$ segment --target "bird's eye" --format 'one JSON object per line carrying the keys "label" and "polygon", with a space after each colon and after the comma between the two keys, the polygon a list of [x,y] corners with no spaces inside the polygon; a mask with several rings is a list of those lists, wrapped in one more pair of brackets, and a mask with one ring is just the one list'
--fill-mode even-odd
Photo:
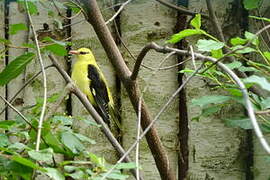
{"label": "bird's eye", "polygon": [[88,52],[81,51],[80,54],[83,55],[88,54]]}

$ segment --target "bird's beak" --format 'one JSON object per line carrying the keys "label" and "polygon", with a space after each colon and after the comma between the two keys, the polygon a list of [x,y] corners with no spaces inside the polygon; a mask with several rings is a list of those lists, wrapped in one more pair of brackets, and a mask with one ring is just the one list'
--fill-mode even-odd
{"label": "bird's beak", "polygon": [[70,50],[68,54],[72,54],[76,55],[80,54],[79,51],[75,50]]}

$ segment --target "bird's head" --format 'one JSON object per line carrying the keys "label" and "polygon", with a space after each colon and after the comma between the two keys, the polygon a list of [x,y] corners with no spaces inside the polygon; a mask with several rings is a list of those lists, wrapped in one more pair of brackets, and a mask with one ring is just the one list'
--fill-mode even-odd
{"label": "bird's head", "polygon": [[81,48],[77,50],[71,50],[70,49],[69,54],[77,55],[78,58],[76,59],[81,60],[90,60],[94,58],[93,54],[91,50],[87,48]]}

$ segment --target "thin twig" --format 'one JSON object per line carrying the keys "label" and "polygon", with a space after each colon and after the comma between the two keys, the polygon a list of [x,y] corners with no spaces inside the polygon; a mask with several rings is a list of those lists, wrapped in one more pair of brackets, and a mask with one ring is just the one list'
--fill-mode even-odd
{"label": "thin twig", "polygon": [[118,10],[110,19],[105,22],[106,25],[112,21],[119,15],[126,5],[132,1],[133,0],[127,0],[126,2],[122,4]]}
{"label": "thin twig", "polygon": [[33,127],[30,121],[18,110],[7,100],[0,95],[0,98],[12,109],[27,123],[31,128],[35,129],[35,127]]}
{"label": "thin twig", "polygon": [[212,5],[212,1],[210,0],[206,0],[206,2],[209,14],[210,19],[212,19],[212,21],[211,21],[214,26],[215,31],[216,29],[217,37],[218,37],[220,41],[225,42],[224,34],[223,33],[220,25],[219,24],[218,20],[216,16]]}
{"label": "thin twig", "polygon": [[[158,2],[168,7],[178,11],[181,13],[188,15],[194,16],[199,13],[195,12],[189,10],[175,5],[166,1],[162,0],[155,0]],[[202,17],[210,20],[209,16],[205,14],[201,14]]]}
{"label": "thin twig", "polygon": [[46,74],[44,66],[43,61],[40,50],[38,41],[37,36],[33,23],[31,16],[29,11],[28,2],[25,0],[25,3],[27,14],[29,21],[30,26],[33,33],[35,45],[36,45],[36,50],[38,55],[38,59],[40,64],[41,69],[43,78],[43,87],[44,91],[43,98],[43,103],[40,118],[38,124],[38,128],[36,144],[36,151],[39,151],[41,135],[42,127],[45,113],[46,109],[47,97],[47,83]]}
{"label": "thin twig", "polygon": [[[42,73],[42,71],[40,71],[33,76],[26,82],[24,84],[14,95],[9,101],[9,103],[10,103],[12,104],[15,99],[24,89],[26,87],[36,78],[38,78],[36,77]],[[7,106],[3,107],[5,108],[0,112],[0,115],[6,110]],[[53,65],[49,65],[45,67],[45,70],[51,67],[53,67]]]}
{"label": "thin twig", "polygon": [[[138,114],[137,129],[137,137],[136,139],[138,140],[140,135],[141,125],[140,127],[141,121],[141,102],[142,98],[140,98],[138,106]],[[136,159],[135,157],[136,165],[136,172],[137,180],[139,180],[138,177],[140,177],[139,164],[139,147],[140,143],[139,142],[136,146]]]}
{"label": "thin twig", "polygon": [[270,109],[263,111],[256,111],[255,114],[258,115],[265,115],[270,114]]}
{"label": "thin twig", "polygon": [[197,69],[194,55],[193,47],[194,46],[190,45],[190,50],[192,59],[192,63],[194,67],[194,69]]}

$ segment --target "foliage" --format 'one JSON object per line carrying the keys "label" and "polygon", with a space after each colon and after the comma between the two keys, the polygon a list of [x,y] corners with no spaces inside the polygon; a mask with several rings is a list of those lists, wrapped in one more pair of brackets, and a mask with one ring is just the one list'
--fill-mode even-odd
{"label": "foliage", "polygon": [[[198,40],[196,45],[198,50],[204,53],[209,53],[214,58],[218,59],[224,57],[223,48],[226,47],[233,52],[229,55],[235,58],[235,62],[226,63],[226,66],[233,70],[253,74],[246,78],[242,79],[248,89],[254,86],[268,92],[270,91],[269,75],[270,73],[270,51],[262,51],[260,39],[257,35],[247,31],[244,33],[244,37],[234,37],[229,40],[231,46],[225,44],[203,30],[201,28],[200,16],[196,15],[191,21],[190,24],[194,29],[186,29],[174,35],[166,42],[175,43],[186,37],[197,35],[203,36]],[[202,112],[197,116],[192,119],[194,120],[198,120],[202,117],[206,117],[212,115],[217,115],[222,112],[222,110],[233,105],[238,104],[238,106],[245,106],[241,90],[237,87],[230,77],[208,62],[209,63],[205,63],[205,70],[196,75],[207,80],[208,84],[212,84],[213,89],[217,89],[224,92],[227,95],[220,95],[220,94],[201,97],[192,100],[192,106],[200,106]],[[251,129],[253,128],[248,117],[240,114],[236,117],[224,117],[225,124],[231,127],[238,127],[244,129]],[[255,111],[265,111],[269,109],[270,98],[269,94],[265,96],[259,96],[249,91],[250,98]],[[259,119],[261,129],[268,134],[270,131],[270,119],[262,115],[256,117]],[[246,6],[250,8],[257,8],[259,1],[244,1]],[[189,74],[195,71],[195,70],[187,68],[179,72]],[[251,16],[251,18],[267,21],[270,21],[270,19]],[[258,60],[262,58],[263,62],[246,57],[254,57],[255,54]]]}
{"label": "foliage", "polygon": [[[80,117],[72,117],[61,114],[55,114],[44,121],[42,132],[42,137],[41,148],[38,152],[34,149],[36,140],[38,121],[41,112],[41,108],[43,103],[43,99],[38,97],[34,106],[24,108],[27,113],[26,117],[30,121],[31,125],[27,124],[19,115],[16,119],[0,121],[0,174],[1,178],[13,180],[20,178],[27,180],[33,179],[33,173],[35,176],[44,175],[56,180],[64,180],[66,176],[75,179],[87,179],[96,180],[101,178],[113,165],[106,162],[104,158],[89,152],[85,146],[92,146],[96,145],[96,141],[88,137],[73,130],[72,125],[74,120],[78,119],[86,124],[86,126],[95,126],[95,128],[101,127],[94,122]],[[22,73],[26,67],[36,56],[35,52],[36,46],[32,43],[18,45],[23,48],[29,48],[33,52],[28,52],[14,58],[9,57],[10,63],[0,73],[0,86],[6,85]],[[52,53],[59,56],[66,56],[67,52],[66,47],[72,44],[53,35],[49,35],[40,39],[42,53]],[[108,178],[122,180],[126,179],[130,176],[125,174],[121,170],[136,168],[135,163],[119,163],[116,167],[108,176]],[[15,35],[20,32],[28,30],[27,24],[22,23],[17,24],[11,24],[9,27],[9,35]],[[48,6],[39,1],[26,0],[31,15],[33,16],[39,13],[37,4],[40,3],[44,7]],[[60,9],[64,9],[71,8],[73,12],[77,13],[81,10],[72,3],[62,3],[55,1],[55,5]],[[55,13],[48,8],[48,13],[58,24],[54,28],[63,30],[62,23],[56,17]],[[46,99],[48,103],[54,103],[59,99],[59,94],[55,94]],[[6,39],[0,37],[0,43],[9,46],[18,47]],[[18,0],[18,2],[23,8],[25,4],[25,0]],[[18,142],[12,143],[9,137],[16,137]],[[56,161],[56,159],[65,157],[71,160]],[[5,57],[1,55],[1,60]]]}

